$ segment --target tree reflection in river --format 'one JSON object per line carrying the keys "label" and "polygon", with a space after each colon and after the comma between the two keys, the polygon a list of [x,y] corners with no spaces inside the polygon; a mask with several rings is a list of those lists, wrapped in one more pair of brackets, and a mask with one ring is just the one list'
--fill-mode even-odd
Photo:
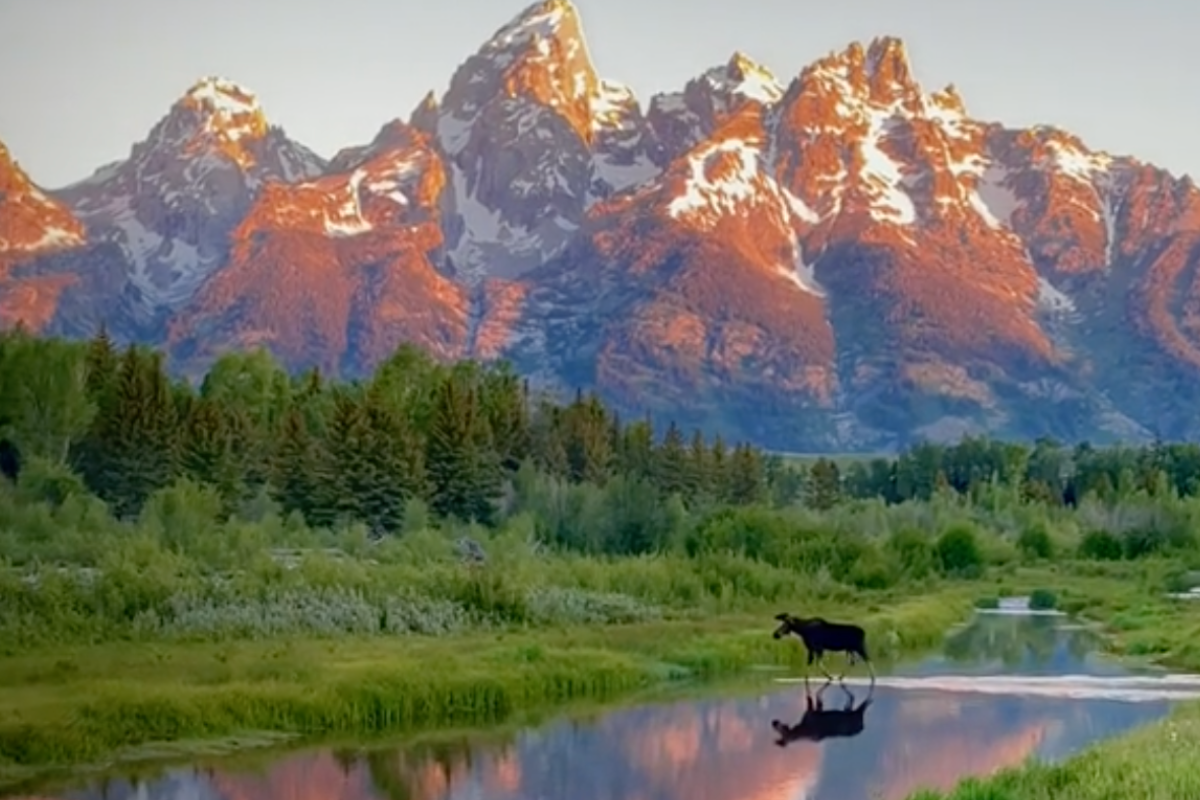
{"label": "tree reflection in river", "polygon": [[961,665],[985,666],[999,664],[1009,671],[1042,672],[1059,668],[1067,663],[1081,662],[1096,649],[1097,637],[1090,629],[1077,626],[1063,626],[1060,618],[1049,616],[991,615],[979,617],[971,624],[949,636],[942,651],[949,662]]}

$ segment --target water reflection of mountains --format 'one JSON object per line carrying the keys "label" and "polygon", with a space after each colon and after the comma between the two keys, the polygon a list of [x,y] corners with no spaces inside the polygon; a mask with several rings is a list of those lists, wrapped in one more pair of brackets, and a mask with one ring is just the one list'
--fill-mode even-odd
{"label": "water reflection of mountains", "polygon": [[[85,799],[184,798],[191,800],[325,800],[329,798],[395,800],[521,800],[529,798],[664,800],[853,800],[872,797],[900,800],[921,787],[948,788],[960,779],[1017,764],[1032,754],[1058,755],[1165,713],[1166,703],[1127,704],[1111,702],[877,689],[862,718],[863,730],[851,737],[777,744],[780,732],[770,723],[799,724],[806,710],[803,685],[769,686],[761,697],[689,700],[614,711],[591,722],[565,721],[521,733],[503,742],[470,740],[363,754],[325,751],[288,755],[261,769],[178,770],[137,786],[123,780],[60,796]],[[944,658],[959,675],[966,669],[995,671],[995,662],[1015,659],[1022,672],[1096,672],[1086,660],[1085,635],[1007,619],[958,633],[970,642],[950,638]],[[825,708],[843,708],[844,696],[835,685],[824,692]],[[853,687],[857,707],[867,697],[865,688]]]}

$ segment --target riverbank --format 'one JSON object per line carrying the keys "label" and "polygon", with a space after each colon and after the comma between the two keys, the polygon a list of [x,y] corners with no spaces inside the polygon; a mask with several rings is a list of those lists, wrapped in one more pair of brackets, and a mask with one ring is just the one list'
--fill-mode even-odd
{"label": "riverbank", "polygon": [[[1162,721],[1100,743],[1057,765],[1035,764],[1004,771],[990,777],[965,781],[949,793],[919,792],[907,800],[1109,800],[1120,797],[1141,800],[1173,800],[1200,796],[1200,770],[1196,770],[1196,742],[1200,741],[1200,702],[1185,702]],[[1074,584],[1082,614],[1102,628],[1112,652],[1131,658],[1147,660],[1178,670],[1200,673],[1200,602],[1174,600],[1149,592],[1132,581],[1127,584],[1097,584]]]}
{"label": "riverbank", "polygon": [[[282,736],[315,737],[499,724],[518,714],[580,698],[608,699],[653,685],[728,675],[756,664],[802,665],[802,648],[771,639],[771,611],[723,616],[701,621],[675,621],[444,637],[376,637],[137,645],[126,643],[32,651],[0,660],[0,786],[52,768],[144,758],[161,751],[181,755],[219,740],[277,743]],[[978,591],[977,584],[947,584],[933,594],[878,605],[809,605],[803,611],[862,621],[879,662],[937,645],[949,627],[965,618]]]}

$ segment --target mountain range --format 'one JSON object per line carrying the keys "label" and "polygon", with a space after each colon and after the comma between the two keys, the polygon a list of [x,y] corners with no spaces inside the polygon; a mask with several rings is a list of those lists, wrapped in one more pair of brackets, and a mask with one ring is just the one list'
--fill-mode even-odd
{"label": "mountain range", "polygon": [[368,372],[403,342],[413,342],[439,358],[507,359],[535,384],[558,390],[593,389],[625,414],[651,414],[785,451],[879,450],[966,434],[1104,441],[1196,437],[1200,416],[1190,412],[1200,392],[1200,193],[1192,181],[1136,159],[1093,151],[1071,133],[1049,126],[1019,129],[972,117],[954,86],[929,93],[914,79],[903,41],[885,36],[824,55],[785,82],[741,52],[643,105],[628,88],[595,74],[576,9],[566,0],[544,0],[509,21],[459,67],[440,96],[432,92],[404,119],[388,121],[371,141],[322,158],[269,121],[254,93],[227,80],[208,77],[191,86],[126,157],[61,190],[39,188],[0,143],[0,325],[81,338],[104,324],[115,339],[162,345],[178,373],[195,376],[228,348],[266,346],[291,370],[314,366],[345,378]]}

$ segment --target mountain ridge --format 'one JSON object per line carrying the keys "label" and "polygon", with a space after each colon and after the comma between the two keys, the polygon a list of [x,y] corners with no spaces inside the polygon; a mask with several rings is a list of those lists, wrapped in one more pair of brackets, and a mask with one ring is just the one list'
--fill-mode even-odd
{"label": "mountain ridge", "polygon": [[[417,342],[440,358],[505,358],[549,389],[594,388],[626,413],[655,413],[785,450],[879,449],[969,433],[1111,440],[1200,435],[1185,409],[1200,388],[1200,194],[1192,181],[1131,158],[1089,150],[1079,138],[1051,126],[1017,129],[973,118],[953,85],[927,93],[915,79],[903,41],[887,35],[820,56],[785,83],[742,51],[642,104],[630,89],[595,72],[577,10],[567,0],[545,0],[515,16],[460,65],[441,94],[430,92],[407,116],[385,123],[373,140],[322,159],[271,123],[251,91],[221,78],[197,80],[126,158],[54,193],[41,190],[0,151],[0,324],[78,336],[103,319],[118,337],[165,345],[178,369],[195,375],[225,348],[264,345],[295,370],[312,364],[343,375],[367,371],[403,341]],[[38,245],[52,229],[76,232],[60,245]]]}

